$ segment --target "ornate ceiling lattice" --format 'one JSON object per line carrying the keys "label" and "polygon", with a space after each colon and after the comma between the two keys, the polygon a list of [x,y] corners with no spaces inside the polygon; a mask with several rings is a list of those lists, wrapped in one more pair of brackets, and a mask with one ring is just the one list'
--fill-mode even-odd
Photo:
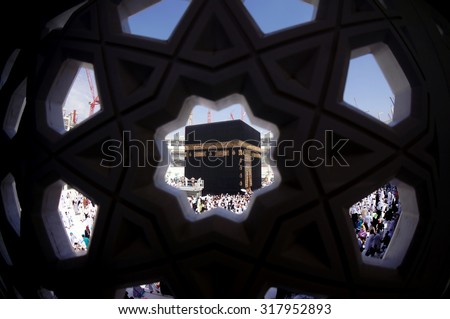
{"label": "ornate ceiling lattice", "polygon": [[[9,223],[0,224],[4,245],[9,253],[7,262],[0,260],[6,272],[30,259],[35,260],[28,276],[39,278],[26,287],[17,285],[23,296],[31,296],[43,286],[61,297],[113,297],[125,288],[156,282],[167,282],[175,298],[260,298],[273,286],[314,296],[335,297],[427,297],[442,294],[449,277],[448,255],[450,240],[439,235],[449,229],[450,221],[445,204],[448,191],[449,104],[450,62],[447,42],[433,20],[434,13],[419,1],[392,5],[390,1],[320,0],[313,21],[263,35],[241,0],[218,1],[192,0],[166,40],[154,39],[125,32],[123,26],[123,8],[118,0],[99,0],[86,3],[72,15],[62,30],[49,33],[39,46],[27,84],[27,103],[15,135],[11,138],[3,131],[2,146],[11,156],[0,177],[14,176],[21,208],[20,238]],[[183,102],[192,95],[216,102],[233,94],[243,95],[255,117],[275,125],[279,131],[279,141],[290,140],[296,148],[284,148],[275,158],[280,177],[280,184],[257,197],[245,219],[235,221],[216,214],[197,219],[185,213],[175,193],[156,187],[154,179],[161,153],[157,148],[148,148],[150,161],[144,166],[100,165],[111,140],[124,142],[118,150],[123,159],[134,160],[136,155],[127,146],[135,140],[153,142],[157,130],[184,115]],[[366,263],[361,256],[349,223],[348,207],[391,179],[397,180],[415,195],[419,219],[414,235],[403,241],[404,257],[396,267]],[[351,51],[381,42],[388,46],[411,86],[410,114],[394,126],[386,125],[348,106],[342,99]],[[87,255],[67,258],[54,243],[44,216],[57,205],[61,179],[95,201],[99,206],[95,232]],[[68,61],[92,64],[102,109],[87,121],[61,135],[48,122],[54,78],[65,79],[63,67]],[[305,141],[313,139],[327,146],[329,130],[334,131],[333,140],[349,140],[341,151],[348,165],[293,165]],[[23,80],[13,77],[14,69],[1,91],[7,101]],[[333,164],[332,154],[324,153],[324,162]],[[449,30],[444,21],[440,20],[441,30]],[[129,132],[130,140],[123,141],[124,132]],[[4,208],[0,213],[1,220],[6,218]]]}

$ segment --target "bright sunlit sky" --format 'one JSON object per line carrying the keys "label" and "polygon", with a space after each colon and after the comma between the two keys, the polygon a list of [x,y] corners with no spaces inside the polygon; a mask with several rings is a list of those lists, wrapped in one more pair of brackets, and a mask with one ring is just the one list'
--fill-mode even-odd
{"label": "bright sunlit sky", "polygon": [[[352,59],[350,63],[347,80],[344,93],[343,100],[374,117],[384,121],[390,121],[392,105],[390,98],[394,97],[380,69],[373,56],[369,54],[358,58]],[[243,0],[243,9],[248,11],[263,33],[268,34],[300,24],[307,22],[314,18],[315,10],[314,6],[301,0]],[[189,7],[191,0],[163,0],[129,17],[128,22],[131,33],[168,41],[178,22]],[[78,116],[79,123],[89,115],[89,104],[92,100],[92,95],[90,91],[85,71],[78,74],[70,91],[64,106],[67,114],[76,109]],[[212,111],[212,121],[222,121],[231,119],[230,112],[236,120],[241,118],[241,105],[235,105],[218,112]],[[196,107],[193,111],[193,124],[207,123],[207,109],[203,107]],[[95,76],[92,69],[91,76],[95,83]],[[255,128],[265,133],[267,130],[255,127]],[[249,124],[247,115],[243,119]]]}
{"label": "bright sunlit sky", "polygon": [[[255,125],[250,122],[246,111],[244,107],[239,104],[235,104],[218,111],[211,110],[211,116],[212,122],[216,122],[233,120],[242,120],[246,123],[250,125],[257,130],[262,134],[268,133],[268,130],[261,127]],[[199,105],[194,107],[191,113],[192,115],[192,125],[202,124],[207,123],[208,119],[208,112],[209,108]],[[184,136],[184,127],[183,127],[175,131],[169,133],[165,138],[172,138],[175,133],[179,132],[181,138]]]}
{"label": "bright sunlit sky", "polygon": [[368,54],[351,60],[347,76],[347,80],[344,92],[343,100],[372,116],[384,122],[388,122],[392,121],[392,102],[390,98],[394,99],[394,95],[391,90],[380,68],[372,54]]}
{"label": "bright sunlit sky", "polygon": [[145,9],[129,17],[128,22],[131,34],[139,35],[161,40],[168,40],[170,36],[186,11],[191,1],[189,0],[164,0],[156,3],[147,9]]}

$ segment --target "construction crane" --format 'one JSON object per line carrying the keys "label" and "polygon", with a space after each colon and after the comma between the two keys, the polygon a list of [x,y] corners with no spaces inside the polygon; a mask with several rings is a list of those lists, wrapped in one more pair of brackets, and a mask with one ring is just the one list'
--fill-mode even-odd
{"label": "construction crane", "polygon": [[100,104],[99,101],[99,96],[95,94],[94,84],[93,82],[90,74],[88,68],[85,68],[86,73],[93,101],[89,102],[90,108],[89,112],[89,116],[92,116],[94,112],[95,106]]}
{"label": "construction crane", "polygon": [[207,117],[207,123],[212,123],[212,114],[210,110],[208,110]]}
{"label": "construction crane", "polygon": [[230,116],[232,120],[234,120],[234,116],[233,116],[232,112],[230,112]]}

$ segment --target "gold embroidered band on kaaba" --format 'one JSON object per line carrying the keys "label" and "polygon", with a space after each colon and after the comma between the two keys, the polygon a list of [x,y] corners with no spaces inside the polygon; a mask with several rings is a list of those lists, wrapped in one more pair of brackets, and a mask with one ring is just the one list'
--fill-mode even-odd
{"label": "gold embroidered band on kaaba", "polygon": [[220,142],[222,141],[211,142],[192,144],[185,144],[185,151],[211,151],[211,148],[215,148],[217,151],[232,148],[242,148],[250,150],[258,153],[262,153],[262,149],[260,147],[256,146],[244,141],[240,140],[233,140],[229,141]]}

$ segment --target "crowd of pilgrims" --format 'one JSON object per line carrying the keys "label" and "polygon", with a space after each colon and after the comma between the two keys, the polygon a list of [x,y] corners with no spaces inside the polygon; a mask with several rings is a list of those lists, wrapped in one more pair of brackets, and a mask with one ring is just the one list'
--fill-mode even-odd
{"label": "crowd of pilgrims", "polygon": [[398,191],[396,186],[391,184],[386,184],[350,207],[349,214],[352,220],[355,231],[355,235],[357,239],[360,250],[364,255],[382,259],[390,242],[401,213],[401,206]]}
{"label": "crowd of pilgrims", "polygon": [[[230,211],[236,214],[241,214],[247,209],[253,191],[249,190],[238,194],[223,194],[215,195],[207,194],[203,196],[188,196],[188,201],[191,207],[196,214],[200,214],[219,207]],[[197,179],[193,178],[189,179],[183,176],[179,177],[175,177],[170,179],[166,179],[166,181],[169,185],[174,187],[189,186],[198,186],[202,185],[201,178]],[[263,179],[262,187],[265,187],[273,183],[273,178],[269,178]]]}
{"label": "crowd of pilgrims", "polygon": [[251,197],[251,193],[245,193],[243,194],[226,194],[214,195],[196,196],[194,197],[188,196],[188,200],[190,205],[196,214],[200,214],[215,208],[219,207],[230,211],[236,214],[241,214],[244,212],[248,205]]}
{"label": "crowd of pilgrims", "polygon": [[184,176],[170,178],[170,179],[166,177],[166,183],[170,185],[171,186],[178,188],[184,186],[200,186],[202,185],[202,181],[200,177],[197,181],[194,177],[190,178],[190,179]]}
{"label": "crowd of pilgrims", "polygon": [[93,203],[90,200],[74,189],[64,187],[61,194],[58,210],[59,210],[60,217],[66,230],[69,240],[75,252],[76,251],[84,251],[88,250],[90,240],[97,211],[97,206]]}
{"label": "crowd of pilgrims", "polygon": [[126,299],[173,299],[173,293],[171,289],[167,283],[163,281],[160,282],[156,282],[149,284],[130,287],[125,290],[123,298]]}

